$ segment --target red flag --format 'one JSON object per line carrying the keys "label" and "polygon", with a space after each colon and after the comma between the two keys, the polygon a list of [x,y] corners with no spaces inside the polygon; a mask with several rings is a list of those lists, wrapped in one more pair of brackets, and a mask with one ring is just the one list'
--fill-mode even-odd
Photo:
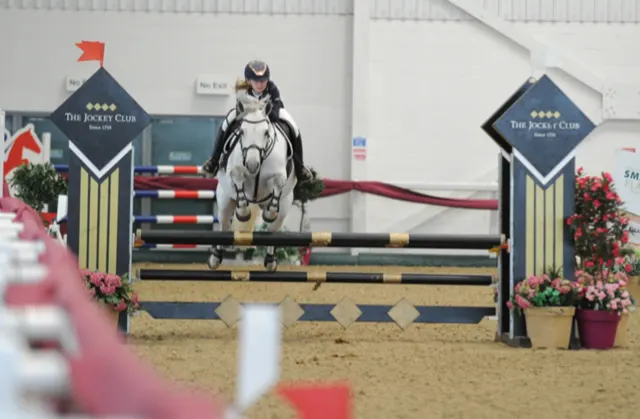
{"label": "red flag", "polygon": [[83,54],[78,58],[77,62],[88,61],[100,61],[100,66],[103,66],[105,44],[103,42],[91,41],[84,41],[75,44],[83,51]]}
{"label": "red flag", "polygon": [[348,384],[318,384],[282,386],[278,386],[276,390],[279,395],[288,400],[291,404],[295,406],[299,414],[298,419],[351,419],[350,388]]}

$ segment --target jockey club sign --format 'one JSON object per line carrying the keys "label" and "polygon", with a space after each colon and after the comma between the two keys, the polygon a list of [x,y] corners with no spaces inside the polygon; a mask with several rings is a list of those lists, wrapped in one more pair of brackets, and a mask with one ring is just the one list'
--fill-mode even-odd
{"label": "jockey club sign", "polygon": [[514,147],[541,179],[548,181],[568,155],[573,153],[578,144],[594,129],[594,125],[587,117],[548,77],[544,76],[528,90],[518,101],[508,108],[494,124],[494,129]]}
{"label": "jockey club sign", "polygon": [[98,169],[102,169],[117,156],[150,121],[148,114],[137,104],[104,68],[101,68],[75,92],[50,116],[51,121],[68,137],[73,148],[81,153]]}

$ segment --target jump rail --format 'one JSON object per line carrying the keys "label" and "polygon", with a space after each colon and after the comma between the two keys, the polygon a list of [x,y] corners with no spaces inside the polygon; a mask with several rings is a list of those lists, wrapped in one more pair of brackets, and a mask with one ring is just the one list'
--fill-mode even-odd
{"label": "jump rail", "polygon": [[253,245],[262,246],[338,247],[401,248],[483,250],[488,250],[505,244],[505,236],[467,236],[435,235],[400,233],[343,233],[321,232],[280,232],[276,233],[262,232],[231,232],[209,231],[154,231],[137,229],[136,234],[136,246],[149,243],[156,244],[183,244],[237,246],[249,246]]}
{"label": "jump rail", "polygon": [[[134,166],[134,173],[145,174],[173,174],[188,175],[205,174],[201,166],[182,166],[160,165],[153,166]],[[54,165],[55,170],[60,173],[67,173],[69,169],[69,165]]]}
{"label": "jump rail", "polygon": [[437,274],[405,273],[381,273],[308,271],[304,272],[284,271],[275,272],[263,271],[229,271],[188,270],[140,269],[136,278],[142,280],[199,281],[234,281],[303,283],[307,282],[328,283],[377,284],[433,285],[478,286],[492,286],[492,275],[465,275],[455,274],[451,275]]}
{"label": "jump rail", "polygon": [[215,199],[215,191],[211,190],[134,190],[134,198],[175,199],[195,199],[210,200]]}

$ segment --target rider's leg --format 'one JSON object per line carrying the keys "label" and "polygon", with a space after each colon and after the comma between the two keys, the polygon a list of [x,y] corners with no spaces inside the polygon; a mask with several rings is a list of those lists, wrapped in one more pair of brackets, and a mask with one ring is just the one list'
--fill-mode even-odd
{"label": "rider's leg", "polygon": [[305,166],[303,158],[303,152],[302,141],[300,131],[297,125],[289,113],[285,108],[280,108],[279,115],[280,119],[288,123],[294,133],[291,139],[294,157],[294,163],[296,176],[299,181],[307,180],[311,179],[311,174]]}
{"label": "rider's leg", "polygon": [[227,115],[224,120],[217,134],[214,145],[214,149],[211,157],[209,161],[203,167],[206,172],[210,173],[215,175],[219,169],[220,159],[222,154],[225,141],[226,134],[228,130],[230,125],[234,122],[237,113],[236,109],[232,109]]}

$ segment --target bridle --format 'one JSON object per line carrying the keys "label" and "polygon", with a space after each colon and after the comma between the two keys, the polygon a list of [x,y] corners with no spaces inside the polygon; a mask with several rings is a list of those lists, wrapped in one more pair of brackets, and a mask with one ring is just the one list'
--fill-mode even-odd
{"label": "bridle", "polygon": [[[272,134],[274,131],[273,126],[268,117],[255,121],[251,121],[244,118],[242,114],[239,119],[240,123],[240,126],[238,130],[238,138],[243,160],[243,165],[246,166],[246,159],[249,150],[254,149],[258,151],[260,159],[260,165],[261,167],[264,161],[272,152],[275,146],[275,138]],[[261,147],[256,144],[252,144],[246,147],[243,141],[244,133],[241,128],[243,123],[254,124],[259,124],[264,122],[267,123],[268,128],[265,136],[267,140],[265,146]]]}
{"label": "bridle", "polygon": [[[238,116],[237,120],[240,120],[240,125],[236,131],[237,138],[236,140],[239,144],[242,155],[243,166],[246,166],[246,159],[249,150],[254,149],[258,151],[259,155],[259,160],[260,166],[258,171],[255,176],[254,189],[254,200],[248,200],[253,203],[261,203],[271,199],[273,194],[271,193],[263,199],[258,200],[257,197],[261,170],[264,162],[274,150],[276,141],[275,128],[272,122],[268,119],[269,109],[269,104],[264,110],[265,118],[254,121],[245,119],[245,117],[248,113],[244,112]],[[263,148],[253,143],[247,147],[243,142],[244,133],[242,129],[242,123],[255,124],[266,122],[268,128],[265,136],[267,140]]]}

